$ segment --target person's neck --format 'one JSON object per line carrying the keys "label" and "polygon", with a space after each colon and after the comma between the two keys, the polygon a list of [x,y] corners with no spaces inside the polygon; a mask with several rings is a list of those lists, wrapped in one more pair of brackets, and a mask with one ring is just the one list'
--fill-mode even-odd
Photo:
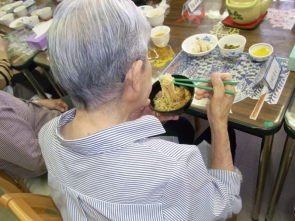
{"label": "person's neck", "polygon": [[122,123],[127,121],[129,117],[129,111],[116,107],[118,108],[110,108],[102,110],[92,111],[76,110],[76,114],[73,120],[63,126],[61,130],[61,133],[65,139],[72,140],[86,137],[98,132],[109,127]]}

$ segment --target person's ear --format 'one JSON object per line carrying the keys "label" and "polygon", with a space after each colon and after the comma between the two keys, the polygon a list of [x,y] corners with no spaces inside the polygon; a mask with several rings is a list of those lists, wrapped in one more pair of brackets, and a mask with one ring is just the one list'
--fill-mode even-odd
{"label": "person's ear", "polygon": [[138,60],[134,62],[128,72],[128,73],[125,78],[125,82],[126,86],[131,87],[130,89],[134,90],[134,92],[139,92],[141,89],[141,79],[142,75],[141,71],[143,63],[141,60]]}

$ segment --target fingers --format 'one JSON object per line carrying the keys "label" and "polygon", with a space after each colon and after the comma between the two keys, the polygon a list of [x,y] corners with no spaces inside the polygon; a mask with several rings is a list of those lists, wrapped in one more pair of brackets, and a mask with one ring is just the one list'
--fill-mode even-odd
{"label": "fingers", "polygon": [[170,116],[164,116],[159,113],[155,111],[155,116],[161,121],[177,120],[179,119],[179,116],[178,115]]}
{"label": "fingers", "polygon": [[225,92],[225,88],[221,78],[221,75],[218,73],[213,73],[211,77],[211,81],[214,89],[214,96],[217,97],[221,97],[223,96]]}
{"label": "fingers", "polygon": [[59,111],[64,112],[68,110],[68,106],[65,102],[60,99],[58,99],[57,102],[57,107],[56,107]]}

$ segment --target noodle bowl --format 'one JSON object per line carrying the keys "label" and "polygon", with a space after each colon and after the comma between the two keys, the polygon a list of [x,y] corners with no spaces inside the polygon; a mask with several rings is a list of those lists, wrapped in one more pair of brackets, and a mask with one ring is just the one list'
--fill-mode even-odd
{"label": "noodle bowl", "polygon": [[194,88],[192,87],[175,86],[173,82],[174,77],[178,78],[189,79],[187,77],[180,75],[173,75],[173,77],[169,74],[163,76],[160,80],[154,83],[150,96],[151,104],[151,108],[163,115],[177,115],[182,113],[188,109],[193,99],[194,92]]}

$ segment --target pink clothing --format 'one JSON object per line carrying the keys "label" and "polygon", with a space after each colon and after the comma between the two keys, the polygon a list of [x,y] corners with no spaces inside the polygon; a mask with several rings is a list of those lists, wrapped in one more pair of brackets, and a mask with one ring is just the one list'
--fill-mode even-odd
{"label": "pink clothing", "polygon": [[16,179],[23,178],[30,178],[42,175],[47,172],[46,166],[42,156],[38,140],[38,135],[39,131],[43,125],[52,119],[60,115],[59,111],[52,111],[32,103],[23,101],[14,97],[7,93],[0,91],[0,169],[4,171]]}

